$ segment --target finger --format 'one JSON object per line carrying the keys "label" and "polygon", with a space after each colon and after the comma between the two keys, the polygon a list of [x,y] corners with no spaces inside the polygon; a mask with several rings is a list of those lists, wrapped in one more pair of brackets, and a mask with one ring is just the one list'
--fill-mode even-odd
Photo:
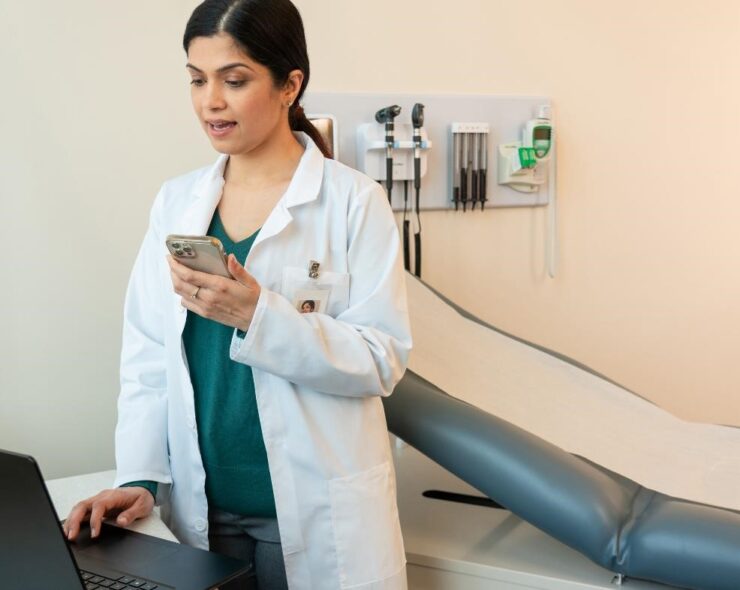
{"label": "finger", "polygon": [[173,272],[171,272],[171,279],[175,293],[184,297],[188,296],[192,296],[198,288],[196,285],[188,283],[184,281],[177,275]]}
{"label": "finger", "polygon": [[228,262],[228,270],[238,282],[246,286],[252,286],[255,280],[247,271],[243,265],[239,262],[233,254],[229,254],[227,264]]}
{"label": "finger", "polygon": [[192,285],[199,286],[210,286],[216,276],[208,273],[194,270],[178,262],[173,259],[170,265],[171,271],[181,280]]}
{"label": "finger", "polygon": [[80,502],[74,506],[67,518],[64,525],[65,534],[69,540],[74,540],[79,532],[80,524],[82,521],[86,519],[90,508],[90,500],[88,499]]}
{"label": "finger", "polygon": [[90,516],[90,521],[91,537],[94,538],[99,535],[103,519],[109,507],[108,502],[104,499],[101,498],[94,501],[92,505]]}
{"label": "finger", "polygon": [[70,541],[74,541],[77,537],[77,535],[80,531],[80,524],[85,520],[87,520],[88,510],[75,508],[66,519],[65,525],[67,537]]}
{"label": "finger", "polygon": [[[117,517],[116,522],[121,526],[126,526],[138,519],[147,516],[151,509],[145,500],[143,496],[140,496],[132,506],[123,512]],[[148,495],[149,491],[144,490]]]}
{"label": "finger", "polygon": [[171,255],[169,253],[166,257],[168,263],[171,269],[173,270],[180,267],[185,266],[176,259]]}
{"label": "finger", "polygon": [[198,298],[194,299],[189,296],[185,296],[181,298],[181,305],[188,310],[201,316],[201,317],[208,318],[211,313],[204,306],[199,303],[200,294],[199,292]]}

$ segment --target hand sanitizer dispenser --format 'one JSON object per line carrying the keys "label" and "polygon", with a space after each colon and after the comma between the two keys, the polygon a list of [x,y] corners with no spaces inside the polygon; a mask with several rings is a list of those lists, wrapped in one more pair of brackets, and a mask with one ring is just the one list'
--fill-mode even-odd
{"label": "hand sanitizer dispenser", "polygon": [[552,125],[549,105],[542,105],[538,108],[537,117],[527,122],[524,127],[521,141],[510,142],[498,146],[498,183],[512,188],[518,191],[528,193],[537,192],[546,180],[546,171],[552,145]]}

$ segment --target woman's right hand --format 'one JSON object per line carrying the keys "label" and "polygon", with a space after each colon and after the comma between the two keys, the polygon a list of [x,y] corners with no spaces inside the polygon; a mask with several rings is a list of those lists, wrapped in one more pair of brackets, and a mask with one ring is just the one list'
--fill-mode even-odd
{"label": "woman's right hand", "polygon": [[81,523],[90,520],[91,537],[95,538],[99,535],[103,519],[117,514],[116,523],[121,526],[127,526],[136,520],[147,516],[151,513],[154,506],[154,498],[148,490],[142,487],[124,487],[104,490],[94,496],[81,501],[73,507],[63,526],[65,536],[71,541],[75,540],[79,532]]}

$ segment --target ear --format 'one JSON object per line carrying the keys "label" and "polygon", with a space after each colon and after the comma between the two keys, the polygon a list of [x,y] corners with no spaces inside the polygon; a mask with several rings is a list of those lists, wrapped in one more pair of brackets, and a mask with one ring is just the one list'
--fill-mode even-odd
{"label": "ear", "polygon": [[295,69],[289,73],[283,89],[284,99],[287,102],[293,102],[300,91],[305,77],[303,72],[299,69]]}

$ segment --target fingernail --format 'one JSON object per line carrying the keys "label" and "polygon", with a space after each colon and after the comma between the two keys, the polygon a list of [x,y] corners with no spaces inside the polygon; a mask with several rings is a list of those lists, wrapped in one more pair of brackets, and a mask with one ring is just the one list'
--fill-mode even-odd
{"label": "fingernail", "polygon": [[127,523],[127,519],[124,517],[119,517],[118,520],[119,524],[124,525],[124,527]]}
{"label": "fingernail", "polygon": [[96,537],[97,535],[97,529],[95,528],[91,528],[91,537]]}

